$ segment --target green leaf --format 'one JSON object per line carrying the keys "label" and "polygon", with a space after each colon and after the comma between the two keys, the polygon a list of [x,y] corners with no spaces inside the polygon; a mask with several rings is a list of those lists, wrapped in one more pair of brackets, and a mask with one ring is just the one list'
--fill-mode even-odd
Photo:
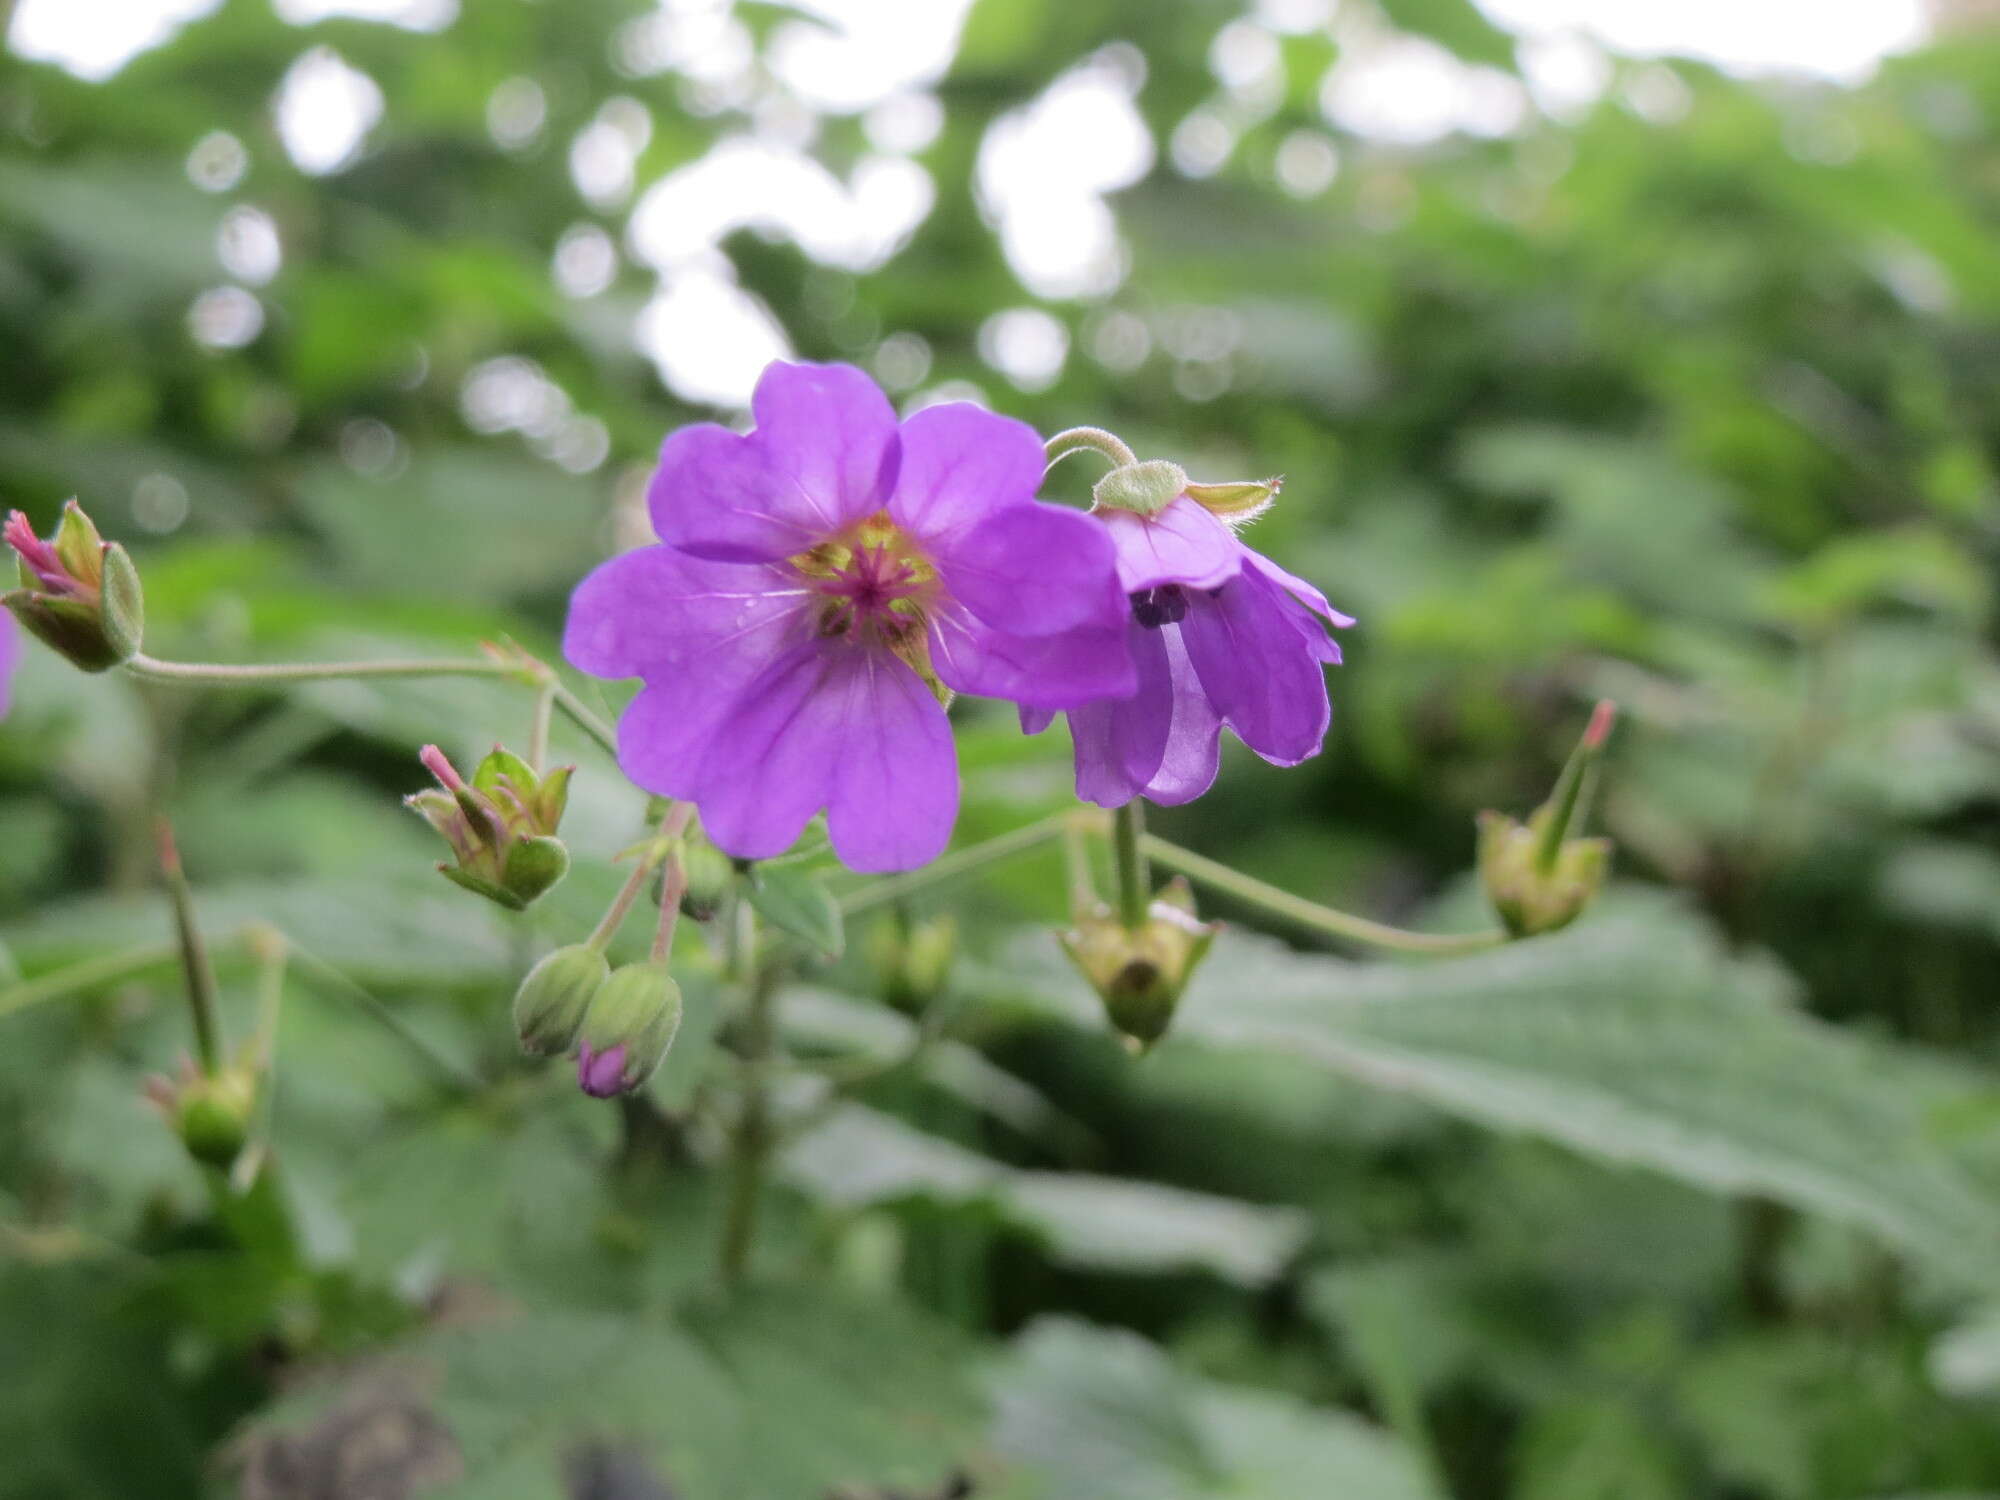
{"label": "green leaf", "polygon": [[[1367,966],[1289,952],[1269,941],[1227,936],[1185,997],[1173,1040],[1281,1051],[1380,1087],[1411,1094],[1483,1125],[1544,1135],[1595,1157],[1650,1166],[1714,1191],[1758,1194],[1872,1229],[1976,1287],[2000,1283],[1988,1246],[2000,1242],[2000,1191],[1992,1175],[1939,1142],[1939,1124],[1980,1098],[1976,1081],[1917,1051],[1839,1031],[1790,1008],[1790,986],[1770,963],[1727,956],[1711,929],[1664,908],[1586,918],[1576,929],[1453,963]],[[1067,1016],[1086,1005],[1076,980],[1045,961],[1039,941],[1019,944],[1016,972],[1039,969]]]}
{"label": "green leaf", "polygon": [[1041,1483],[1050,1500],[1322,1500],[1331,1495],[1370,1500],[1427,1500],[1436,1493],[1418,1466],[1392,1438],[1346,1412],[1314,1408],[1287,1396],[1227,1387],[1180,1375],[1157,1347],[1135,1335],[1047,1317],[1029,1326],[993,1377],[999,1405],[994,1444],[1003,1456]]}
{"label": "green leaf", "polygon": [[820,878],[796,866],[758,870],[751,886],[750,900],[757,911],[774,926],[804,943],[812,951],[829,959],[838,957],[844,948],[843,922],[838,903]]}
{"label": "green leaf", "polygon": [[258,1494],[256,1476],[284,1467],[332,1476],[364,1452],[429,1500],[504,1500],[566,1493],[564,1474],[598,1455],[613,1454],[683,1500],[810,1500],[842,1486],[937,1486],[977,1443],[984,1408],[967,1372],[967,1352],[952,1336],[896,1305],[846,1302],[814,1291],[762,1290],[673,1320],[544,1312],[514,1315],[437,1331],[393,1347],[333,1388],[281,1401],[235,1443],[248,1494]]}
{"label": "green leaf", "polygon": [[1078,1268],[1134,1275],[1200,1269],[1241,1285],[1258,1286],[1274,1280],[1304,1244],[1306,1217],[1294,1209],[1258,1206],[1163,1185],[1088,1174],[1035,1171],[1008,1167],[864,1106],[849,1104],[793,1144],[782,1160],[782,1171],[796,1185],[828,1204],[852,1208],[924,1198],[955,1204],[989,1204],[1010,1222],[1042,1239],[1053,1259]]}

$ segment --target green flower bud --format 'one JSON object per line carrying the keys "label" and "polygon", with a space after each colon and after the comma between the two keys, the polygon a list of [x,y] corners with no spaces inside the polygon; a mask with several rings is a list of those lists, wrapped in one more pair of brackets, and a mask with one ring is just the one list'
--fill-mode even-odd
{"label": "green flower bud", "polygon": [[686,880],[686,888],[680,903],[681,913],[693,920],[705,922],[715,917],[736,879],[736,869],[733,861],[702,836],[690,832],[683,845],[682,861]]}
{"label": "green flower bud", "polygon": [[240,1061],[205,1076],[184,1061],[176,1080],[160,1076],[149,1079],[145,1090],[162,1112],[192,1157],[204,1164],[225,1172],[234,1164],[247,1142],[258,1099],[258,1077],[254,1068]]}
{"label": "green flower bud", "polygon": [[1152,902],[1147,922],[1134,932],[1103,910],[1082,918],[1058,938],[1067,955],[1103,1001],[1109,1021],[1138,1052],[1150,1049],[1167,1031],[1187,984],[1211,945],[1219,925],[1198,921],[1187,882],[1177,878]]}
{"label": "green flower bud", "polygon": [[93,523],[74,500],[70,500],[53,541],[40,540],[22,512],[12,512],[3,528],[6,542],[15,550],[21,588],[0,595],[0,600],[30,632],[83,671],[96,673],[122,664],[138,652],[143,631],[143,595],[137,571],[121,545],[103,542]]}
{"label": "green flower bud", "polygon": [[468,782],[436,746],[425,746],[418,757],[440,785],[404,798],[405,805],[425,819],[450,844],[456,860],[437,866],[445,878],[510,910],[522,910],[565,877],[570,863],[566,848],[555,835],[564,812],[573,767],[559,767],[539,776],[521,759],[498,745],[479,762]]}
{"label": "green flower bud", "polygon": [[515,1028],[523,1051],[532,1056],[546,1057],[563,1054],[573,1046],[591,1003],[609,977],[609,964],[602,951],[585,943],[556,949],[536,964],[522,980],[515,997],[513,1011]]}
{"label": "green flower bud", "polygon": [[888,1004],[908,1014],[919,1014],[944,990],[957,952],[957,923],[950,914],[940,914],[911,925],[901,914],[886,915],[870,929],[866,947],[878,981],[880,995]]}
{"label": "green flower bud", "polygon": [[651,1077],[670,1049],[682,1019],[683,998],[663,959],[628,965],[611,974],[591,1000],[577,1044],[579,1086],[593,1097],[606,1098],[638,1089]]}

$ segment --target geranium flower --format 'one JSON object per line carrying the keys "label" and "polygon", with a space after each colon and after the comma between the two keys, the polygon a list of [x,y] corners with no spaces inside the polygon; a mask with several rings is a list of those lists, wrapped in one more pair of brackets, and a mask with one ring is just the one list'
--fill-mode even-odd
{"label": "geranium flower", "polygon": [[895,870],[929,861],[948,843],[960,788],[942,689],[1067,708],[1135,687],[1110,537],[1090,516],[1034,500],[1046,461],[1039,437],[1025,425],[963,403],[929,407],[899,425],[887,398],[851,366],[776,363],[766,370],[753,396],[754,431],[743,436],[711,423],[685,428],[667,438],[648,498],[660,542],[603,563],[575,591],[564,640],[567,659],[589,674],[645,680],[619,725],[620,765],[641,788],[697,803],[707,835],[728,854],[755,859],[782,853],[822,808],[836,855],[855,870]]}
{"label": "geranium flower", "polygon": [[[1345,628],[1354,621],[1331,607],[1320,592],[1243,544],[1229,525],[1185,494],[1152,516],[1106,507],[1094,512],[1115,540],[1119,581],[1129,600],[1126,640],[1139,674],[1136,693],[1068,709],[1079,797],[1105,807],[1119,806],[1141,794],[1160,804],[1185,803],[1208,789],[1217,773],[1220,731],[1225,725],[1265,761],[1294,765],[1318,752],[1331,717],[1323,665],[1340,663],[1341,651],[1322,622]],[[1055,704],[1022,709],[1023,729],[1037,734],[1053,720]]]}

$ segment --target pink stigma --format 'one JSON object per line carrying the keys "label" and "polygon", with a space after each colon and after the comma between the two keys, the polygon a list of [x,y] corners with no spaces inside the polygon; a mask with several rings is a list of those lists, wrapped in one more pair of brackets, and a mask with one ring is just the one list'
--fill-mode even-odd
{"label": "pink stigma", "polygon": [[36,535],[30,522],[23,512],[14,509],[10,514],[0,534],[28,565],[30,569],[50,593],[67,596],[80,592],[80,585],[69,573],[51,545]]}

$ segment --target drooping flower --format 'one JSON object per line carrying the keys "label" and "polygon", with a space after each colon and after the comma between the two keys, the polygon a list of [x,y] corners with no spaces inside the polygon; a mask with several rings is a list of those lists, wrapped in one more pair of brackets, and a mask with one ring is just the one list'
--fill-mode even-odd
{"label": "drooping flower", "polygon": [[732,856],[761,859],[784,851],[822,808],[836,855],[857,871],[904,869],[930,860],[947,844],[959,797],[955,752],[941,698],[945,689],[1061,708],[1132,691],[1136,678],[1124,644],[1126,607],[1106,530],[1084,514],[1034,500],[1045,464],[1041,440],[1025,425],[963,403],[928,407],[901,424],[875,384],[852,366],[776,363],[766,370],[753,397],[754,430],[745,436],[708,423],[669,436],[648,499],[660,542],[603,563],[575,591],[564,652],[585,673],[645,681],[619,725],[620,765],[641,788],[697,803],[707,835]]}
{"label": "drooping flower", "polygon": [[[1113,535],[1120,583],[1128,598],[1126,641],[1137,668],[1137,691],[1069,709],[1079,798],[1112,808],[1141,795],[1161,804],[1185,803],[1207,790],[1217,773],[1220,730],[1226,726],[1264,760],[1290,766],[1318,753],[1331,716],[1323,666],[1341,661],[1340,648],[1324,627],[1353,624],[1314,588],[1243,544],[1227,523],[1185,493],[1152,515],[1101,506],[1094,514]],[[1023,729],[1037,734],[1052,721],[1056,705],[1044,704],[1022,709]]]}

